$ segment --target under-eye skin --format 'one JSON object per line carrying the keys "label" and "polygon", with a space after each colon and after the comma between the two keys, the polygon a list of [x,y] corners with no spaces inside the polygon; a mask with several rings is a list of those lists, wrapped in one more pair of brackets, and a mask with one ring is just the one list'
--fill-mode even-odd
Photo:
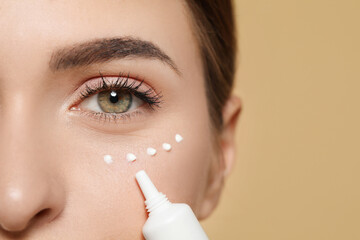
{"label": "under-eye skin", "polygon": [[124,76],[120,73],[117,77],[104,77],[100,72],[100,77],[95,79],[89,80],[81,90],[80,95],[76,103],[71,106],[69,110],[76,109],[81,115],[98,120],[118,123],[125,120],[130,121],[147,111],[153,111],[160,107],[162,100],[162,95],[156,92],[144,83],[144,79],[140,81],[130,78],[129,75]]}

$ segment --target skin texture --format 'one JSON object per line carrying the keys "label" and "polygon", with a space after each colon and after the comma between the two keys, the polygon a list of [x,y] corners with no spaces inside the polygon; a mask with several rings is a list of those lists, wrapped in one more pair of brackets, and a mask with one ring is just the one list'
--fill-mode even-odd
{"label": "skin texture", "polygon": [[[230,170],[234,159],[234,129],[240,110],[240,100],[234,96],[230,98],[223,111],[225,127],[220,137],[220,151],[214,151],[206,100],[201,60],[186,9],[180,1],[153,0],[149,1],[101,1],[97,0],[47,1],[20,1],[0,1],[0,214],[0,239],[88,239],[143,239],[141,229],[147,218],[142,194],[139,189],[134,176],[137,171],[145,169],[157,188],[168,196],[170,201],[188,203],[200,220],[208,217],[217,204],[225,177]],[[139,114],[133,115],[130,119],[113,122],[99,121],[89,116],[70,110],[79,96],[79,91],[90,78],[100,80],[99,70],[105,76],[115,76],[122,72],[131,74],[133,81],[144,79],[148,87],[162,94],[161,107],[152,111],[145,105],[138,107]],[[59,71],[52,71],[48,66],[54,50],[98,38],[131,36],[154,43],[174,61],[181,75],[162,61],[150,58],[133,57]],[[129,164],[125,159],[128,152],[136,153],[137,160]],[[155,147],[159,152],[153,157],[146,154],[146,147]],[[161,144],[168,141],[173,147],[169,153],[161,149]],[[104,162],[103,156],[110,153],[114,162],[109,165]],[[174,137],[177,132],[185,138],[181,143],[176,143]]]}

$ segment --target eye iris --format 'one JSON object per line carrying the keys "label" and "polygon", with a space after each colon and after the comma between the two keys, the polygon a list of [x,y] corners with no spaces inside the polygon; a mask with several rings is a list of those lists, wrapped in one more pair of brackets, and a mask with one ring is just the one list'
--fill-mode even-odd
{"label": "eye iris", "polygon": [[132,101],[132,94],[127,91],[121,90],[117,91],[115,90],[111,90],[109,91],[105,91],[98,93],[98,102],[100,107],[104,112],[111,113],[120,113],[125,112],[130,108]]}

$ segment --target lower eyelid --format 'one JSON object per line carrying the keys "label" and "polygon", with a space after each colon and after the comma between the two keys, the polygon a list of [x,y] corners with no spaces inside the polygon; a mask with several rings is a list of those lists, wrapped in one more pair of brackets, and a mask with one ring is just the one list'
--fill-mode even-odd
{"label": "lower eyelid", "polygon": [[129,112],[118,114],[106,113],[102,112],[84,111],[79,111],[78,113],[80,117],[84,118],[89,119],[94,122],[99,123],[121,124],[126,124],[141,119],[142,115],[146,113],[141,110],[137,110]]}

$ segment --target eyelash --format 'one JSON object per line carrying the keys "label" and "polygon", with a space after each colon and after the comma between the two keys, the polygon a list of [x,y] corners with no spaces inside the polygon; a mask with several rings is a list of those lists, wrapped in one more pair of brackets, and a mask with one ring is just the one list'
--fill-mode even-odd
{"label": "eyelash", "polygon": [[[130,73],[128,73],[125,78],[123,73],[119,73],[116,81],[106,82],[103,75],[99,72],[102,81],[97,82],[94,86],[85,85],[85,89],[80,94],[79,102],[80,102],[93,95],[99,93],[103,91],[116,90],[126,90],[146,103],[151,110],[155,110],[155,108],[160,108],[162,101],[162,97],[161,93],[155,93],[155,91],[151,89],[142,92],[138,90],[140,86],[144,83],[144,79],[139,82],[134,81],[129,84]],[[140,113],[137,111],[122,113],[111,113],[88,111],[80,111],[81,114],[95,118],[99,120],[109,121],[114,120],[125,120],[131,119],[135,115]]]}

